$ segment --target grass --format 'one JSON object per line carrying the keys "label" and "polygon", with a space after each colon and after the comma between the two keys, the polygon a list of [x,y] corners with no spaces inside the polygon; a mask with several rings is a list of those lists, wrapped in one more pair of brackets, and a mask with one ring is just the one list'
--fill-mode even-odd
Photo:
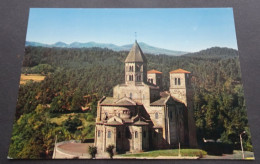
{"label": "grass", "polygon": [[[179,154],[179,150],[177,149],[169,149],[165,150],[157,150],[145,152],[133,154],[124,154],[120,156],[127,157],[150,157],[167,156],[178,156]],[[198,157],[203,155],[203,156],[207,154],[208,153],[204,151],[199,149],[181,149],[181,156]]]}
{"label": "grass", "polygon": [[43,80],[44,80],[45,76],[38,74],[30,74],[24,75],[26,74],[21,74],[20,84],[25,84],[30,81],[31,81],[31,80],[35,82],[39,82]]}

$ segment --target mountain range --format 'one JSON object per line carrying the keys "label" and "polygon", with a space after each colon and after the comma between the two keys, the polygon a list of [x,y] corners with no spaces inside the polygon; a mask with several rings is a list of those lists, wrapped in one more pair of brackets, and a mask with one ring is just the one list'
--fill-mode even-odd
{"label": "mountain range", "polygon": [[[62,42],[57,42],[53,44],[45,44],[37,42],[26,41],[25,47],[26,46],[32,46],[37,47],[35,46],[47,47],[51,47],[70,48],[88,48],[93,47],[106,48],[111,49],[115,51],[128,51],[131,49],[132,45],[133,44],[129,44],[121,46],[120,46],[113,44],[100,43],[92,42],[82,43],[78,42],[74,42],[69,44]],[[172,50],[161,48],[155,47],[147,44],[143,42],[140,42],[139,45],[143,51],[145,53],[156,54],[162,54],[174,56],[178,56],[180,55],[187,54],[188,52]]]}

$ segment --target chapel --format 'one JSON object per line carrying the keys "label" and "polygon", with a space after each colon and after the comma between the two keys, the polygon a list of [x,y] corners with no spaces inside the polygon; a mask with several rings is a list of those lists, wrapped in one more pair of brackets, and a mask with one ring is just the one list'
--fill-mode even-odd
{"label": "chapel", "polygon": [[169,72],[170,82],[170,86],[168,91],[162,91],[162,72],[155,70],[151,70],[147,71],[147,60],[136,40],[125,60],[125,79],[124,83],[114,86],[113,91],[113,97],[104,97],[98,102],[96,123],[95,132],[95,145],[98,151],[105,152],[107,147],[110,145],[114,145],[117,152],[140,152],[148,150],[177,148],[179,144],[186,147],[196,147],[197,145],[195,122],[193,116],[191,78],[191,72],[181,69],[174,70]]}

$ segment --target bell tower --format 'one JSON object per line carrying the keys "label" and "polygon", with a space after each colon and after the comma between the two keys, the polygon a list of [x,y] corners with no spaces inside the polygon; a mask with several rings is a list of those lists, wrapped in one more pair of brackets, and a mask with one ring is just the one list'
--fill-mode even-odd
{"label": "bell tower", "polygon": [[188,111],[188,119],[189,139],[189,143],[190,147],[197,147],[196,127],[195,124],[193,106],[193,93],[191,85],[191,72],[182,69],[178,69],[170,72],[170,94],[177,99],[183,103],[186,107]]}
{"label": "bell tower", "polygon": [[142,51],[140,47],[137,42],[136,40],[130,51],[125,61],[125,84],[134,84],[132,85],[142,84],[142,83],[147,81],[147,73],[146,75],[147,69],[147,60]]}

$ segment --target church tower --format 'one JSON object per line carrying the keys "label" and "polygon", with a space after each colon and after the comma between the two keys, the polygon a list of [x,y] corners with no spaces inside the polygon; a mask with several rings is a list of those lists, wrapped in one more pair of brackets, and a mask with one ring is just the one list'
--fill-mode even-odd
{"label": "church tower", "polygon": [[195,124],[193,106],[193,92],[191,86],[191,72],[182,69],[178,69],[170,72],[170,94],[177,99],[183,103],[184,103],[188,110],[188,119],[189,139],[189,145],[192,147],[197,147],[196,127]]}
{"label": "church tower", "polygon": [[189,106],[189,99],[188,101],[190,94],[191,89],[190,78],[190,74],[191,72],[181,69],[176,69],[178,70],[171,71],[170,74],[170,91],[171,95],[179,100],[187,106]]}
{"label": "church tower", "polygon": [[125,84],[129,84],[136,85],[141,84],[147,81],[147,60],[142,51],[140,47],[137,42],[136,40],[130,51],[125,61]]}

